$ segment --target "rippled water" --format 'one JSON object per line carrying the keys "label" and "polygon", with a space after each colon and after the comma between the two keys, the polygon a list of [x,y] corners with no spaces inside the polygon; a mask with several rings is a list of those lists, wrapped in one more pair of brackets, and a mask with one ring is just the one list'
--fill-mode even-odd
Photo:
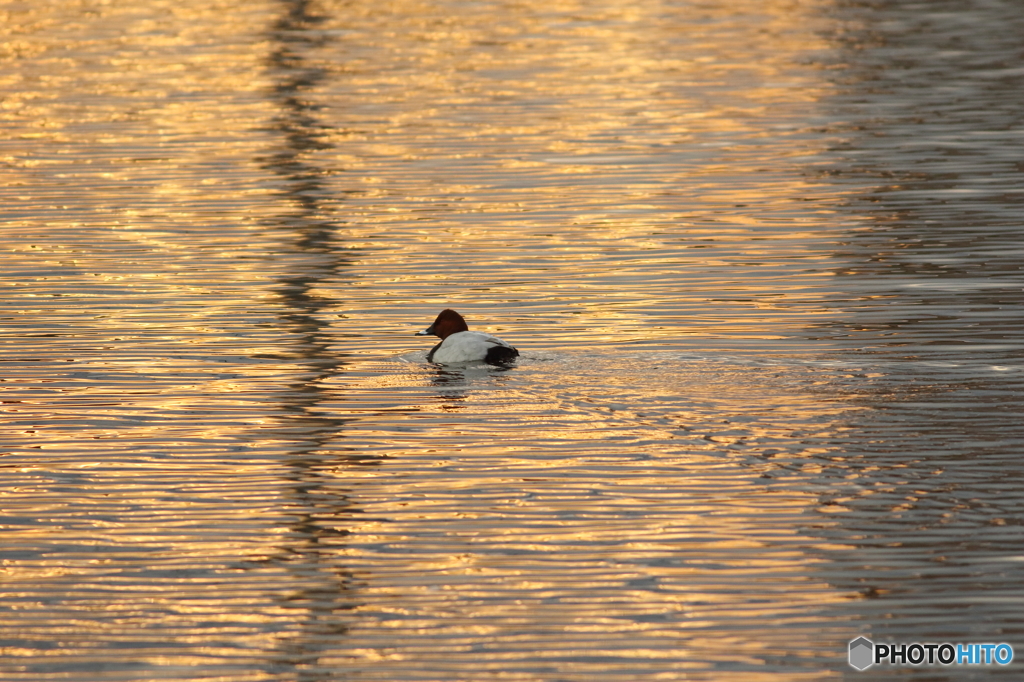
{"label": "rippled water", "polygon": [[[848,640],[1008,642],[1021,651],[1024,406],[1021,48],[1024,17],[1010,0],[895,2],[338,2],[184,3],[10,3],[0,7],[0,235],[3,257],[0,363],[0,672],[8,680],[436,680],[1013,679],[1017,666],[854,670],[845,663]],[[431,341],[411,336],[448,305],[523,351],[513,369],[436,367],[423,362]]]}

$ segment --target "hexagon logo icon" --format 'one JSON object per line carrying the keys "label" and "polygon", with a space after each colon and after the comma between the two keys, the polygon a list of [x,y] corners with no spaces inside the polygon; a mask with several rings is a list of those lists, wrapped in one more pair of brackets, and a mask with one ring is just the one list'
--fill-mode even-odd
{"label": "hexagon logo icon", "polygon": [[865,670],[873,664],[873,653],[874,645],[872,641],[864,637],[860,637],[849,642],[849,665],[861,671]]}

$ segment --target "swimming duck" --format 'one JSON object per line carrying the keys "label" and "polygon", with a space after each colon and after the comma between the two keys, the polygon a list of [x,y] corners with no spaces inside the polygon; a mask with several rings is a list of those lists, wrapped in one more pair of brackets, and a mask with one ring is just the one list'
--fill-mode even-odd
{"label": "swimming duck", "polygon": [[477,362],[481,361],[491,364],[506,364],[514,361],[519,355],[517,349],[501,339],[485,333],[469,331],[468,326],[462,316],[451,308],[441,311],[431,326],[415,335],[436,335],[442,340],[430,350],[426,357],[426,361],[443,364]]}

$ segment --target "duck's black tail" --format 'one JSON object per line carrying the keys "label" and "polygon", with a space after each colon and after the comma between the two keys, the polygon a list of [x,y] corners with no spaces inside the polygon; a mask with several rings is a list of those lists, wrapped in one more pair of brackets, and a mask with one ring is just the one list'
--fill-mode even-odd
{"label": "duck's black tail", "polygon": [[488,349],[484,361],[489,364],[501,365],[511,363],[519,356],[519,351],[513,347],[496,345]]}

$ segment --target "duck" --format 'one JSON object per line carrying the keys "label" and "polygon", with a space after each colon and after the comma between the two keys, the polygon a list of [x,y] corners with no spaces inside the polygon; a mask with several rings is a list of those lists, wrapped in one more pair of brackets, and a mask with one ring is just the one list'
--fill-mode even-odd
{"label": "duck", "polygon": [[479,362],[497,365],[504,365],[513,362],[519,355],[518,350],[505,341],[492,335],[481,332],[470,331],[464,318],[453,309],[444,309],[438,315],[432,324],[424,330],[416,333],[417,336],[435,335],[442,340],[427,353],[426,360],[433,363],[444,364]]}

